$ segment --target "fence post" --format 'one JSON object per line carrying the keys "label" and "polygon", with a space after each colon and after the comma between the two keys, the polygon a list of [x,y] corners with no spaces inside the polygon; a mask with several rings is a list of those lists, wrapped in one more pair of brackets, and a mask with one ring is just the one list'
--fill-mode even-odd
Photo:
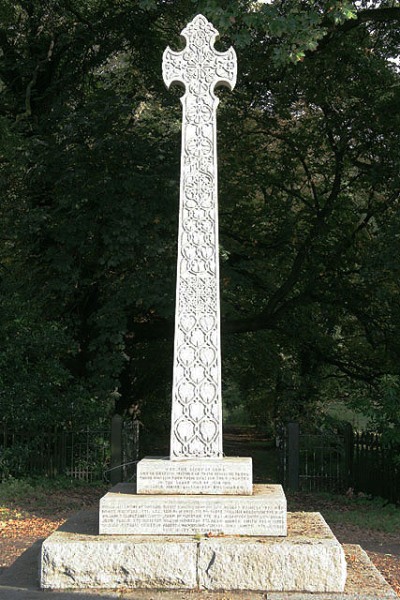
{"label": "fence post", "polygon": [[123,468],[123,481],[129,481],[133,480],[136,474],[136,464],[138,460],[139,452],[139,421],[135,419],[124,420],[122,431],[122,451],[124,467]]}
{"label": "fence post", "polygon": [[354,434],[352,425],[350,423],[346,423],[344,430],[344,441],[345,463],[345,482],[347,489],[354,486],[353,476],[354,456]]}
{"label": "fence post", "polygon": [[[7,449],[6,438],[6,425],[4,422],[0,430],[0,450],[2,453]],[[2,461],[0,471],[0,483],[4,480],[6,479],[6,467],[4,463]]]}
{"label": "fence post", "polygon": [[60,445],[60,472],[63,476],[67,474],[67,434],[65,430],[62,430],[61,434]]}
{"label": "fence post", "polygon": [[298,423],[289,423],[287,426],[288,448],[288,489],[291,491],[299,491],[299,436],[300,432]]}
{"label": "fence post", "polygon": [[123,471],[122,466],[123,459],[122,450],[122,431],[123,419],[121,415],[116,414],[112,417],[111,430],[111,464],[110,479],[112,486],[122,481],[122,475]]}
{"label": "fence post", "polygon": [[139,435],[140,431],[139,426],[140,425],[139,420],[135,419],[133,421],[133,437],[134,455],[134,459],[137,461],[139,458]]}

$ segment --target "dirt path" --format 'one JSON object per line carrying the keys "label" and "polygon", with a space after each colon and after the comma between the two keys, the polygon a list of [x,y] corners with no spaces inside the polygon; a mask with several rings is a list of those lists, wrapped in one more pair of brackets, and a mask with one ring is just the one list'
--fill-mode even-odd
{"label": "dirt path", "polygon": [[69,516],[82,509],[98,505],[99,499],[105,492],[105,486],[84,486],[78,489],[54,491],[50,494],[36,496],[29,492],[23,501],[11,500],[1,502],[0,507],[0,573],[9,566],[28,548],[36,541],[46,538],[63,523]]}
{"label": "dirt path", "polygon": [[367,553],[374,564],[400,597],[400,542],[398,536],[371,530],[363,529],[359,527],[348,525],[332,524],[331,529],[341,543],[359,544]]}

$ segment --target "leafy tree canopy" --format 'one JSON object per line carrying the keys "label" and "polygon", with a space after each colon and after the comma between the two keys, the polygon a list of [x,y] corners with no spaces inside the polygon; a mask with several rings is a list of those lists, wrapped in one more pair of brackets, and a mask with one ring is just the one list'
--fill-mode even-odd
{"label": "leafy tree canopy", "polygon": [[208,0],[4,0],[0,9],[0,235],[1,335],[1,410],[4,419],[24,428],[28,422],[73,426],[106,417],[116,405],[118,411],[140,408],[144,426],[167,421],[171,368],[179,178],[180,89],[164,90],[161,74],[161,56],[166,45],[181,49],[180,30],[200,11],[221,31],[220,48],[235,45],[239,59],[238,85],[233,93],[222,92],[218,116],[221,284],[224,356],[223,369],[227,403],[244,402],[256,420],[299,418],[305,423],[313,421],[326,400],[335,397],[369,414],[379,428],[400,434],[399,396],[400,374],[399,206],[400,94],[398,69],[400,2],[275,0],[271,2]]}

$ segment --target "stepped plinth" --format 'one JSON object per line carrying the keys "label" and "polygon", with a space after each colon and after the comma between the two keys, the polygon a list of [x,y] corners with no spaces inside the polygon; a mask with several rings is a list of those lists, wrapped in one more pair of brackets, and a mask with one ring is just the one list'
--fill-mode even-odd
{"label": "stepped plinth", "polygon": [[96,512],[77,514],[43,543],[41,565],[41,586],[47,589],[116,589],[139,588],[195,590],[260,590],[264,592],[318,592],[322,593],[343,592],[346,578],[346,564],[342,548],[319,513],[288,513],[288,527],[287,536],[257,536],[219,535],[210,533],[206,535],[98,535],[98,516]]}
{"label": "stepped plinth", "polygon": [[286,536],[287,531],[286,518],[286,498],[280,485],[263,485],[255,486],[253,495],[155,495],[138,495],[134,486],[129,484],[119,484],[100,500],[99,534],[173,535],[207,535]]}
{"label": "stepped plinth", "polygon": [[179,83],[184,84],[182,131],[181,175],[172,403],[171,446],[169,458],[148,457],[138,464],[137,485],[119,484],[101,499],[99,515],[78,518],[50,536],[43,544],[41,562],[41,587],[47,589],[84,588],[109,589],[136,588],[202,590],[255,590],[270,594],[296,594],[295,599],[317,592],[319,599],[345,598],[346,564],[343,549],[319,514],[286,514],[286,498],[280,485],[252,485],[251,458],[224,458],[222,447],[222,423],[217,188],[216,135],[217,85],[233,88],[236,80],[236,56],[232,47],[226,52],[215,51],[214,43],[219,33],[202,15],[198,15],[182,32],[187,44],[182,53],[166,48],[163,58],[163,76],[166,84]]}

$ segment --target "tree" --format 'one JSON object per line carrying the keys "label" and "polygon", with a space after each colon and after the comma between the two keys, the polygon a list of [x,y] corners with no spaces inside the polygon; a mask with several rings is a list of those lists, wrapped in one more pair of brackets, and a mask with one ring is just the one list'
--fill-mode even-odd
{"label": "tree", "polygon": [[[164,91],[159,69],[164,46],[180,47],[178,32],[195,13],[203,12],[221,32],[221,47],[235,46],[239,54],[239,79],[235,93],[223,95],[219,111],[219,155],[222,300],[225,385],[235,384],[263,418],[314,418],[334,379],[338,395],[346,387],[346,398],[376,415],[376,391],[399,375],[397,234],[399,191],[399,73],[393,59],[398,49],[400,8],[398,2],[363,3],[286,0],[263,4],[251,2],[143,0],[139,2],[22,0],[3,5],[0,35],[1,57],[2,198],[1,218],[2,294],[7,300],[0,327],[10,341],[18,335],[37,335],[30,360],[26,343],[8,345],[1,358],[8,371],[1,406],[8,406],[19,373],[9,365],[27,364],[24,396],[28,414],[42,409],[39,396],[46,397],[49,407],[56,387],[60,410],[57,422],[92,420],[110,412],[116,402],[118,412],[139,403],[146,426],[159,411],[167,416],[172,353],[180,129],[179,91]],[[399,421],[388,399],[381,426]]]}

